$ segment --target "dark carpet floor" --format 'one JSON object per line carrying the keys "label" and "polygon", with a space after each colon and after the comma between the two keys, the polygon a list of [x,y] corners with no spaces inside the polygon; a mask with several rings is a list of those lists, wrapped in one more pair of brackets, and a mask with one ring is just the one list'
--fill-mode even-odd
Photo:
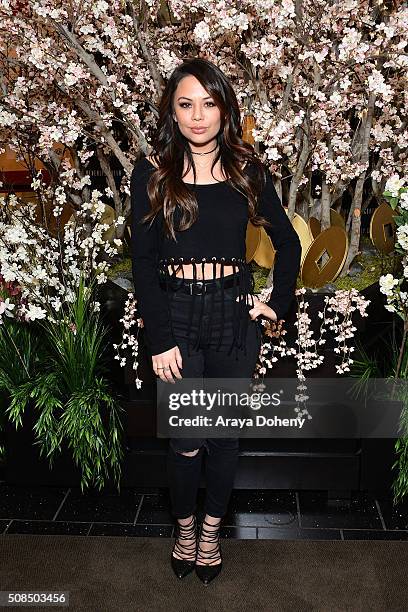
{"label": "dark carpet floor", "polygon": [[[222,540],[223,570],[213,583],[205,587],[193,572],[181,582],[173,574],[168,560],[174,539],[165,538],[144,538],[10,535],[0,540],[0,591],[69,591],[69,611],[106,612],[160,612],[165,610],[169,612],[247,612],[251,610],[258,612],[358,611],[399,612],[407,609],[408,593],[407,582],[408,548],[405,542],[395,541],[300,541],[262,540]],[[59,609],[55,607],[29,606],[31,610]],[[9,610],[21,610],[23,607],[8,607]]]}

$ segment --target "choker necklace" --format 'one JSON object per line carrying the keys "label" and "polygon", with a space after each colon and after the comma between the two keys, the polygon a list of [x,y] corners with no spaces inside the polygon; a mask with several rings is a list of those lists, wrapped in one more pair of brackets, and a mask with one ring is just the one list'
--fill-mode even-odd
{"label": "choker necklace", "polygon": [[216,150],[218,145],[214,148],[214,149],[208,152],[200,153],[202,152],[195,152],[191,151],[192,154],[199,155],[204,155],[209,154]]}

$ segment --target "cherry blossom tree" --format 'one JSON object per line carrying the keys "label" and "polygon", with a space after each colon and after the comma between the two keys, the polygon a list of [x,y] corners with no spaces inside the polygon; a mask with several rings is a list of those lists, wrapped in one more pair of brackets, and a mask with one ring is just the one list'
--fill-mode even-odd
{"label": "cherry blossom tree", "polygon": [[[33,188],[44,193],[57,218],[67,206],[77,211],[101,211],[105,203],[115,208],[115,246],[119,246],[130,211],[130,176],[138,153],[148,154],[157,116],[157,105],[163,86],[174,68],[187,57],[204,57],[216,63],[232,81],[243,117],[250,115],[256,125],[251,134],[256,149],[273,173],[278,193],[292,218],[296,211],[306,219],[315,215],[325,230],[330,224],[330,208],[342,209],[347,194],[350,204],[346,226],[350,236],[349,250],[342,274],[346,274],[360,247],[361,214],[374,197],[381,200],[387,180],[394,175],[407,176],[407,65],[408,7],[400,0],[167,0],[0,0],[0,151],[9,146],[26,165],[33,178]],[[0,249],[0,275],[6,268],[8,289],[14,281],[14,251],[27,262],[26,285],[42,281],[18,240],[24,220],[6,218],[1,227],[12,246]],[[351,361],[345,341],[353,331],[346,316],[344,325],[335,330],[345,356],[340,367],[346,372]],[[325,340],[309,338],[307,313],[303,312],[298,330],[309,358],[309,346]],[[106,179],[104,194],[92,188],[91,170],[97,165]],[[9,319],[16,307],[11,296],[0,303],[0,318]],[[45,189],[36,169],[38,160],[45,166],[49,186]],[[95,232],[89,223],[91,244],[101,244],[103,225]],[[28,313],[31,318],[42,317],[41,304],[33,301]],[[56,284],[59,295],[52,295],[55,311],[65,294],[63,285]],[[340,314],[349,313],[349,302],[339,298]],[[299,348],[299,371],[303,376],[304,355]],[[137,343],[129,344],[137,367]],[[16,211],[21,203],[12,198]]]}
{"label": "cherry blossom tree", "polygon": [[[255,118],[254,144],[275,175],[276,186],[291,219],[295,210],[305,218],[318,216],[323,230],[330,225],[330,207],[340,208],[346,191],[352,200],[347,222],[351,242],[343,273],[347,271],[359,249],[361,214],[373,197],[381,198],[385,182],[393,173],[407,174],[407,100],[406,85],[408,10],[403,2],[378,0],[314,1],[264,0],[200,0],[163,2],[158,0],[81,0],[0,0],[0,144],[11,146],[18,154],[29,150],[28,164],[38,157],[49,170],[51,180],[58,182],[62,156],[55,151],[56,142],[69,151],[77,176],[77,190],[68,192],[69,199],[74,208],[90,198],[89,166],[96,159],[107,181],[106,199],[115,206],[117,218],[126,219],[130,213],[129,178],[137,152],[149,153],[149,141],[157,114],[156,104],[166,78],[184,57],[201,56],[215,62],[232,81],[244,116],[250,114]],[[117,238],[123,234],[124,224],[117,224]],[[114,167],[119,170],[120,180],[115,179]]]}

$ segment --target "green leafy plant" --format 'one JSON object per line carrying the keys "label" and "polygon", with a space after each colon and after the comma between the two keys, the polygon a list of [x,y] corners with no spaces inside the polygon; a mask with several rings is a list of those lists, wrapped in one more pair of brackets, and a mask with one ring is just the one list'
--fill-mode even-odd
{"label": "green leafy plant", "polygon": [[[3,430],[7,416],[6,413],[6,407],[14,390],[31,379],[41,358],[41,351],[43,347],[40,334],[34,332],[34,325],[16,321],[15,319],[7,317],[0,326],[0,431]],[[0,448],[0,462],[6,461],[6,448],[3,444]]]}
{"label": "green leafy plant", "polygon": [[[383,377],[394,380],[393,391],[396,387],[399,393],[394,397],[402,402],[402,408],[399,424],[400,437],[395,442],[396,460],[392,466],[397,472],[393,482],[394,504],[403,499],[408,493],[408,394],[406,390],[406,383],[397,385],[397,381],[406,381],[408,377],[408,293],[407,289],[408,267],[408,189],[405,185],[406,180],[394,174],[387,180],[383,194],[385,199],[396,213],[393,217],[397,228],[396,233],[395,251],[397,268],[381,276],[379,280],[380,291],[387,297],[385,308],[389,311],[395,313],[402,322],[402,333],[398,343],[394,334],[384,353],[388,357],[382,360],[380,371]],[[354,373],[360,377],[362,387],[367,382],[369,378],[378,375],[378,369],[373,362],[373,358],[361,350],[361,360],[354,364]]]}
{"label": "green leafy plant", "polygon": [[81,278],[73,301],[64,308],[57,320],[46,319],[39,321],[35,327],[25,326],[18,322],[7,323],[0,337],[0,349],[7,349],[2,356],[0,368],[0,386],[8,391],[10,398],[9,406],[5,410],[16,427],[22,423],[22,416],[30,401],[39,415],[34,427],[41,454],[46,453],[51,465],[56,452],[65,439],[76,463],[82,469],[81,490],[92,484],[102,489],[111,469],[118,489],[120,489],[121,462],[123,455],[120,437],[123,428],[118,414],[123,410],[111,393],[106,375],[105,338],[107,333],[95,304],[93,283],[87,287]]}
{"label": "green leafy plant", "polygon": [[[363,347],[361,343],[357,343],[355,357],[350,376],[358,378],[355,388],[360,396],[364,394],[371,378],[378,378],[397,381],[405,378],[407,351],[403,351],[402,366],[401,368],[399,335],[396,334],[396,328],[397,320],[390,331],[380,338],[377,348],[374,352],[370,352]],[[401,436],[396,439],[394,447],[396,458],[392,465],[395,475],[392,485],[394,499],[393,500],[394,505],[403,500],[408,491],[408,397],[405,383],[397,385],[393,397],[403,403],[399,422],[399,429]]]}

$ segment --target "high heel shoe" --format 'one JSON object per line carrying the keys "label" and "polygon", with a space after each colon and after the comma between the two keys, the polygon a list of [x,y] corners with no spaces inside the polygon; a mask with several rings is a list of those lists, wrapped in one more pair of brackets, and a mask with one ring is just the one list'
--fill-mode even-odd
{"label": "high heel shoe", "polygon": [[[209,584],[221,571],[222,565],[222,559],[220,543],[220,529],[221,521],[216,525],[209,524],[204,518],[200,532],[200,539],[198,545],[196,562],[197,560],[203,561],[207,560],[212,561],[220,558],[220,563],[211,565],[210,564],[200,565],[196,563],[195,568],[196,574],[205,585]],[[203,542],[217,543],[217,547],[210,551],[205,551],[200,547],[202,535],[203,537]],[[213,527],[212,531],[203,526],[205,525]]]}
{"label": "high heel shoe", "polygon": [[[196,518],[193,514],[191,521],[185,525],[181,525],[177,520],[176,533],[176,540],[171,555],[171,565],[174,572],[178,578],[182,579],[194,569],[195,560],[185,559],[179,559],[173,555],[174,550],[181,555],[185,554],[189,555],[196,554],[196,542],[184,545],[179,542],[179,539],[196,539]],[[192,546],[194,546],[194,550],[192,550]]]}

